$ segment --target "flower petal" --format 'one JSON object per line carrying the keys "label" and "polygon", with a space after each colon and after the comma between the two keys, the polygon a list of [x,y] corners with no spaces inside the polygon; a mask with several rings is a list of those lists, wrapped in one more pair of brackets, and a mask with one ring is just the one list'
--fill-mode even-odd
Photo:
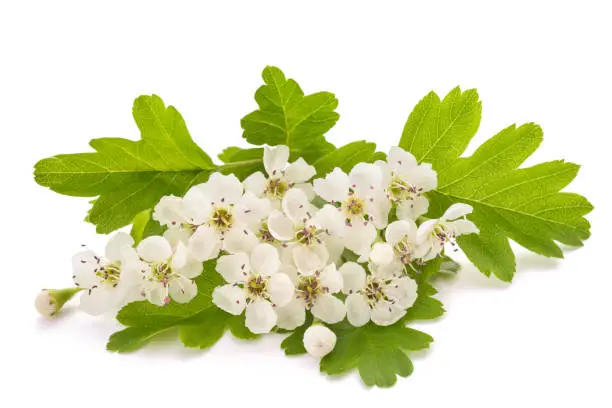
{"label": "flower petal", "polygon": [[339,299],[330,294],[323,294],[318,297],[314,305],[311,309],[312,314],[317,318],[327,323],[332,324],[337,323],[343,320],[346,313],[346,308],[344,303]]}
{"label": "flower petal", "polygon": [[386,265],[392,262],[394,258],[394,251],[391,245],[387,243],[377,243],[373,245],[372,250],[370,254],[370,259],[374,264],[379,265]]}
{"label": "flower petal", "polygon": [[231,253],[249,253],[259,242],[259,240],[255,234],[246,228],[241,228],[240,225],[232,228],[226,233],[225,233],[222,245],[224,250]]}
{"label": "flower petal", "polygon": [[166,238],[173,248],[177,246],[179,242],[181,242],[186,245],[188,245],[189,239],[191,235],[191,231],[187,229],[183,228],[168,228],[163,234],[164,238]]}
{"label": "flower petal", "polygon": [[328,204],[316,212],[312,220],[312,222],[316,227],[325,231],[332,236],[343,236],[345,231],[345,218],[340,209],[333,206],[333,205]]}
{"label": "flower petal", "polygon": [[417,161],[415,157],[410,153],[399,147],[395,146],[391,148],[387,157],[387,161],[391,167],[394,172],[397,173],[400,177],[409,174],[410,170],[417,166]]}
{"label": "flower petal", "polygon": [[342,277],[343,287],[342,291],[346,294],[350,294],[357,291],[361,290],[365,287],[366,279],[366,272],[362,266],[354,262],[347,262],[339,268],[339,272]]}
{"label": "flower petal", "polygon": [[150,236],[140,242],[137,248],[138,255],[146,262],[163,262],[168,260],[172,256],[173,252],[170,244],[167,239],[161,236]]}
{"label": "flower petal", "polygon": [[266,178],[264,174],[260,171],[259,171],[252,174],[245,179],[244,178],[243,184],[246,192],[250,192],[254,194],[258,197],[261,197],[264,193]]}
{"label": "flower petal", "polygon": [[418,188],[423,192],[431,191],[436,188],[437,184],[437,173],[432,169],[431,164],[427,163],[423,163],[412,170],[407,181],[414,186]]}
{"label": "flower petal", "polygon": [[106,246],[105,252],[105,256],[107,260],[114,261],[118,261],[123,260],[126,256],[130,256],[133,251],[134,240],[129,234],[120,231],[114,234],[109,240]]}
{"label": "flower petal", "polygon": [[84,291],[80,297],[80,302],[79,307],[85,312],[91,315],[99,315],[109,311],[111,311],[119,307],[117,296],[117,291],[111,288],[103,287],[97,287],[99,288]]}
{"label": "flower petal", "polygon": [[384,191],[378,188],[373,189],[365,201],[365,210],[369,217],[369,220],[374,224],[377,229],[384,229],[387,225],[389,216],[389,212],[391,208],[391,202]]}
{"label": "flower petal", "polygon": [[310,218],[309,214],[313,209],[305,193],[301,189],[292,188],[284,195],[282,202],[282,208],[285,215],[291,219],[295,225],[303,223]]}
{"label": "flower petal", "polygon": [[403,277],[394,279],[392,283],[384,289],[386,295],[396,299],[396,304],[401,308],[406,309],[412,306],[416,300],[418,287],[416,281],[408,277]]}
{"label": "flower petal", "polygon": [[316,195],[312,184],[310,183],[297,183],[293,185],[293,188],[298,189],[304,192],[309,202],[310,202],[314,199]]}
{"label": "flower petal", "polygon": [[340,272],[339,272],[334,264],[327,265],[320,273],[319,278],[322,286],[327,288],[330,293],[336,293],[342,290],[343,284],[342,276]]}
{"label": "flower petal", "polygon": [[76,285],[83,288],[90,288],[97,284],[101,281],[96,275],[96,271],[102,266],[100,263],[100,259],[92,250],[86,250],[75,254],[72,258],[73,279],[75,284]]}
{"label": "flower petal", "polygon": [[172,227],[177,226],[186,221],[183,210],[183,198],[171,195],[162,197],[156,206],[155,206],[151,217],[162,225]]}
{"label": "flower petal", "polygon": [[373,243],[377,237],[377,232],[376,228],[372,223],[361,221],[356,221],[345,227],[345,231],[343,237],[344,246],[359,255],[363,255],[369,253]]}
{"label": "flower petal", "polygon": [[182,276],[176,276],[171,279],[169,283],[169,296],[175,301],[179,303],[187,303],[193,299],[197,295],[198,291],[197,285],[192,280]]}
{"label": "flower petal", "polygon": [[224,205],[228,206],[237,203],[243,195],[243,185],[234,174],[225,175],[217,172],[212,174],[211,174],[207,182],[202,185],[202,190],[206,196],[215,205]]}
{"label": "flower petal", "polygon": [[434,229],[439,221],[435,219],[431,219],[426,221],[419,225],[416,237],[416,243],[420,245],[424,244],[430,240],[428,239],[432,236]]}
{"label": "flower petal", "polygon": [[295,288],[290,278],[286,275],[282,273],[276,273],[269,278],[267,285],[267,290],[270,297],[270,301],[276,306],[285,306],[294,298]]}
{"label": "flower petal", "polygon": [[450,220],[454,220],[458,218],[466,215],[472,213],[473,207],[470,205],[462,203],[455,203],[448,208],[440,219],[446,221]]}
{"label": "flower petal", "polygon": [[238,223],[246,224],[249,228],[254,229],[272,213],[272,205],[270,200],[264,197],[262,198],[256,196],[251,192],[247,192],[242,198],[235,208],[234,215]]}
{"label": "flower petal", "polygon": [[392,223],[388,226],[385,232],[385,238],[388,243],[394,246],[405,238],[407,238],[408,242],[413,243],[417,241],[417,228],[415,222],[411,220],[400,220]]}
{"label": "flower petal", "polygon": [[316,173],[315,168],[307,163],[303,158],[298,158],[295,162],[289,164],[285,171],[285,176],[288,181],[292,183],[301,183],[306,181],[313,177]]}
{"label": "flower petal", "polygon": [[289,157],[289,148],[284,145],[280,145],[272,147],[265,146],[264,148],[263,159],[264,167],[269,176],[275,176],[279,172],[284,170],[287,165]]}
{"label": "flower petal", "polygon": [[402,308],[397,305],[384,301],[379,301],[374,307],[371,311],[371,320],[376,324],[382,326],[387,326],[392,324],[398,321],[407,312]]}
{"label": "flower petal", "polygon": [[467,234],[475,233],[479,233],[479,229],[472,221],[466,220],[461,219],[459,220],[452,221],[447,224],[448,226],[456,236]]}
{"label": "flower petal", "polygon": [[200,225],[207,221],[210,218],[212,210],[212,199],[206,195],[202,187],[202,183],[189,189],[182,199],[182,211],[186,222],[195,225]]}
{"label": "flower petal", "polygon": [[250,258],[252,271],[258,273],[266,275],[272,275],[276,273],[280,267],[281,263],[277,249],[271,245],[266,243],[262,243],[255,246],[252,251]]}
{"label": "flower petal", "polygon": [[303,325],[305,322],[305,307],[304,300],[293,298],[287,305],[276,308],[277,320],[277,326],[282,329],[288,330],[292,330]]}
{"label": "flower petal", "polygon": [[277,320],[277,316],[272,305],[269,301],[262,299],[258,299],[246,306],[246,313],[245,326],[252,332],[258,334],[269,333],[272,328],[276,325]]}
{"label": "flower petal", "polygon": [[216,271],[229,283],[244,282],[251,272],[251,268],[248,255],[244,253],[240,253],[236,254],[220,256],[216,264]]}
{"label": "flower petal", "polygon": [[212,300],[215,305],[221,309],[233,315],[240,315],[245,308],[246,304],[245,291],[240,288],[231,284],[228,284],[216,287],[213,291],[212,296]]}
{"label": "flower petal", "polygon": [[292,248],[293,259],[299,272],[303,274],[311,274],[316,270],[321,270],[326,265],[329,255],[324,245],[316,245],[311,247],[307,247],[299,245],[295,245],[293,249]]}
{"label": "flower petal", "polygon": [[365,297],[361,294],[353,293],[347,297],[345,302],[346,306],[347,316],[348,321],[354,326],[359,327],[365,325],[370,319],[370,308],[367,302]]}
{"label": "flower petal", "polygon": [[217,257],[220,251],[221,243],[215,230],[207,225],[201,225],[191,237],[188,246],[189,251],[194,258],[202,262]]}
{"label": "flower petal", "polygon": [[382,184],[383,178],[381,170],[377,165],[370,163],[360,162],[353,167],[349,174],[349,179],[351,187],[358,190],[362,194],[367,194],[367,192],[376,188],[380,188]]}
{"label": "flower petal", "polygon": [[175,270],[179,274],[186,278],[191,279],[195,278],[201,274],[203,270],[203,266],[202,262],[197,260],[190,256],[188,256],[186,261],[183,266]]}
{"label": "flower petal", "polygon": [[428,199],[424,196],[420,196],[411,200],[407,200],[403,201],[398,205],[397,210],[397,215],[399,219],[408,220],[416,220],[421,216],[427,213],[429,205]]}
{"label": "flower petal", "polygon": [[163,306],[167,304],[168,298],[168,289],[163,283],[154,281],[153,282],[147,281],[143,286],[142,293],[144,293],[146,299],[151,303],[158,306]]}
{"label": "flower petal", "polygon": [[348,196],[350,184],[349,176],[340,169],[336,168],[324,178],[315,179],[313,183],[315,192],[321,197],[327,201],[332,202],[343,202]]}
{"label": "flower petal", "polygon": [[278,210],[274,210],[268,218],[268,229],[272,236],[277,239],[282,241],[286,241],[292,239],[295,232],[295,227],[293,221]]}

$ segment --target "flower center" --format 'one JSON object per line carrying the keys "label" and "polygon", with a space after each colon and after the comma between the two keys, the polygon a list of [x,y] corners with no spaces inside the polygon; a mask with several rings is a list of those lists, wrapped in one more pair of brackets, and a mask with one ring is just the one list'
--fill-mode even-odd
{"label": "flower center", "polygon": [[387,189],[387,193],[390,199],[395,202],[400,202],[408,200],[412,200],[417,197],[421,195],[423,189],[409,184],[405,181],[397,176],[393,175],[389,188]]}
{"label": "flower center", "polygon": [[230,209],[226,207],[216,207],[213,211],[211,218],[211,225],[215,228],[220,232],[227,232],[231,227],[233,225],[234,217]]}
{"label": "flower center", "polygon": [[270,178],[267,182],[264,189],[264,193],[270,198],[275,199],[280,199],[284,197],[285,193],[289,190],[291,186],[287,181],[282,178]]}
{"label": "flower center", "polygon": [[366,297],[370,307],[374,307],[380,300],[388,301],[393,303],[394,301],[387,296],[384,290],[392,281],[385,281],[374,278],[369,276],[365,287],[362,294]]}
{"label": "flower center", "polygon": [[151,272],[148,278],[150,282],[151,281],[159,282],[166,286],[168,281],[172,274],[172,269],[170,265],[164,262],[156,263],[151,264],[150,270]]}
{"label": "flower center", "polygon": [[445,224],[441,223],[437,223],[432,232],[435,239],[437,239],[440,244],[440,246],[444,246],[447,242],[454,246],[456,241],[456,237],[454,233],[450,232]]}
{"label": "flower center", "polygon": [[269,230],[269,228],[266,222],[263,222],[260,226],[256,233],[257,238],[262,242],[273,243],[276,241],[276,240]]}
{"label": "flower center", "polygon": [[407,237],[405,237],[395,245],[394,248],[395,253],[403,264],[407,264],[411,263],[414,259],[413,258],[413,245],[409,242]]}
{"label": "flower center", "polygon": [[365,208],[364,201],[354,195],[350,195],[347,199],[342,205],[344,211],[348,218],[357,217],[363,217],[365,214]]}
{"label": "flower center", "polygon": [[297,287],[297,299],[303,299],[307,307],[307,308],[311,308],[318,297],[323,294],[329,292],[329,289],[321,284],[318,274],[310,276],[300,276]]}
{"label": "flower center", "polygon": [[317,244],[321,243],[321,241],[318,237],[322,231],[318,230],[315,226],[308,226],[304,225],[303,227],[299,228],[296,232],[295,237],[296,241],[300,244],[308,247]]}
{"label": "flower center", "polygon": [[118,285],[120,277],[120,267],[121,265],[119,261],[115,263],[107,264],[101,267],[95,272],[96,276],[100,279],[101,283],[115,287]]}
{"label": "flower center", "polygon": [[246,288],[248,299],[253,302],[256,298],[267,298],[267,288],[268,278],[258,274],[250,277],[246,284]]}

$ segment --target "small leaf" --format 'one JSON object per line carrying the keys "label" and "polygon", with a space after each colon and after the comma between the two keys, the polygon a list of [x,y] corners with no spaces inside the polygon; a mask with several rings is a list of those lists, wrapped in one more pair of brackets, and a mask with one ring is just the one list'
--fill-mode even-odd
{"label": "small leaf", "polygon": [[134,240],[136,245],[143,239],[150,236],[155,235],[162,235],[165,229],[156,221],[151,218],[152,213],[152,209],[147,209],[137,214],[133,219],[130,234]]}
{"label": "small leaf", "polygon": [[290,335],[285,338],[281,343],[281,347],[285,352],[286,355],[298,355],[305,354],[306,352],[303,341],[303,337],[306,329],[312,325],[312,315],[308,312],[305,323],[301,326],[292,331]]}
{"label": "small leaf", "polygon": [[314,163],[318,176],[323,177],[337,167],[348,173],[355,165],[361,162],[371,163],[381,156],[375,156],[376,143],[362,141],[355,141],[330,152],[316,161]]}

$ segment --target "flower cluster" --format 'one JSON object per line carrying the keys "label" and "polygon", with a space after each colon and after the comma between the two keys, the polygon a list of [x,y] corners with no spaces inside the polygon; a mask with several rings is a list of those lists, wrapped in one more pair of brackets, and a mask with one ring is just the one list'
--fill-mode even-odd
{"label": "flower cluster", "polygon": [[203,272],[203,261],[216,259],[216,270],[227,283],[214,288],[211,299],[217,307],[233,315],[245,314],[245,325],[252,333],[268,333],[275,328],[292,330],[305,324],[308,311],[316,323],[305,332],[304,341],[307,352],[321,357],[332,350],[336,336],[325,326],[345,320],[356,327],[370,323],[383,326],[390,325],[401,319],[417,298],[417,276],[426,263],[439,256],[447,245],[453,248],[457,236],[479,231],[465,216],[473,210],[468,204],[452,204],[439,219],[427,219],[428,205],[426,194],[437,186],[437,175],[430,165],[418,162],[411,154],[400,148],[392,148],[385,161],[357,164],[347,173],[338,168],[320,178],[315,178],[316,170],[301,158],[289,164],[289,149],[285,146],[264,148],[263,161],[265,172],[255,172],[242,182],[234,176],[214,172],[205,183],[192,187],[183,197],[165,196],[155,207],[151,217],[165,228],[163,236],[149,236],[136,245],[130,235],[120,232],[110,239],[103,257],[87,249],[77,254],[73,258],[74,282],[81,290],[81,308],[92,314],[99,314],[136,300],[146,300],[161,307],[172,301],[187,303],[199,293],[194,279]]}

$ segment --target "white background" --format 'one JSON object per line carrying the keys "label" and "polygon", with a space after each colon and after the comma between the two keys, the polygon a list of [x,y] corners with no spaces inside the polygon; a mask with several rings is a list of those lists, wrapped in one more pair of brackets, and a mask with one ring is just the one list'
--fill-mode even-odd
{"label": "white background", "polygon": [[[2,274],[0,386],[3,406],[95,407],[110,406],[268,406],[407,406],[414,407],[611,406],[610,259],[610,116],[612,112],[611,11],[604,1],[507,1],[331,2],[246,1],[242,2],[30,1],[0,2],[0,114],[2,198]],[[88,139],[101,136],[139,137],[130,115],[133,97],[156,92],[182,112],[194,138],[213,156],[227,145],[242,144],[239,118],[255,108],[253,93],[261,83],[260,74],[266,64],[277,65],[299,82],[307,93],[326,89],[338,95],[341,119],[328,138],[337,145],[363,138],[377,141],[382,151],[396,143],[411,107],[431,89],[443,94],[455,86],[477,87],[483,101],[483,123],[470,149],[511,123],[538,122],[545,130],[545,142],[529,163],[563,158],[584,165],[571,190],[586,195],[597,208],[590,216],[593,235],[584,248],[567,252],[566,260],[551,260],[518,251],[519,271],[512,286],[484,277],[467,264],[457,279],[443,283],[439,297],[449,310],[441,320],[415,326],[435,336],[431,350],[414,356],[415,374],[387,390],[364,388],[356,374],[333,380],[319,374],[316,361],[308,357],[285,358],[279,347],[280,335],[249,344],[226,338],[208,352],[185,350],[172,337],[129,356],[105,352],[106,338],[120,326],[110,317],[90,318],[71,307],[53,323],[42,320],[33,309],[33,299],[41,287],[61,287],[71,285],[70,257],[82,242],[102,250],[105,237],[96,235],[93,226],[82,222],[88,208],[87,200],[57,195],[34,184],[31,167],[39,159],[60,153],[88,151]]]}

